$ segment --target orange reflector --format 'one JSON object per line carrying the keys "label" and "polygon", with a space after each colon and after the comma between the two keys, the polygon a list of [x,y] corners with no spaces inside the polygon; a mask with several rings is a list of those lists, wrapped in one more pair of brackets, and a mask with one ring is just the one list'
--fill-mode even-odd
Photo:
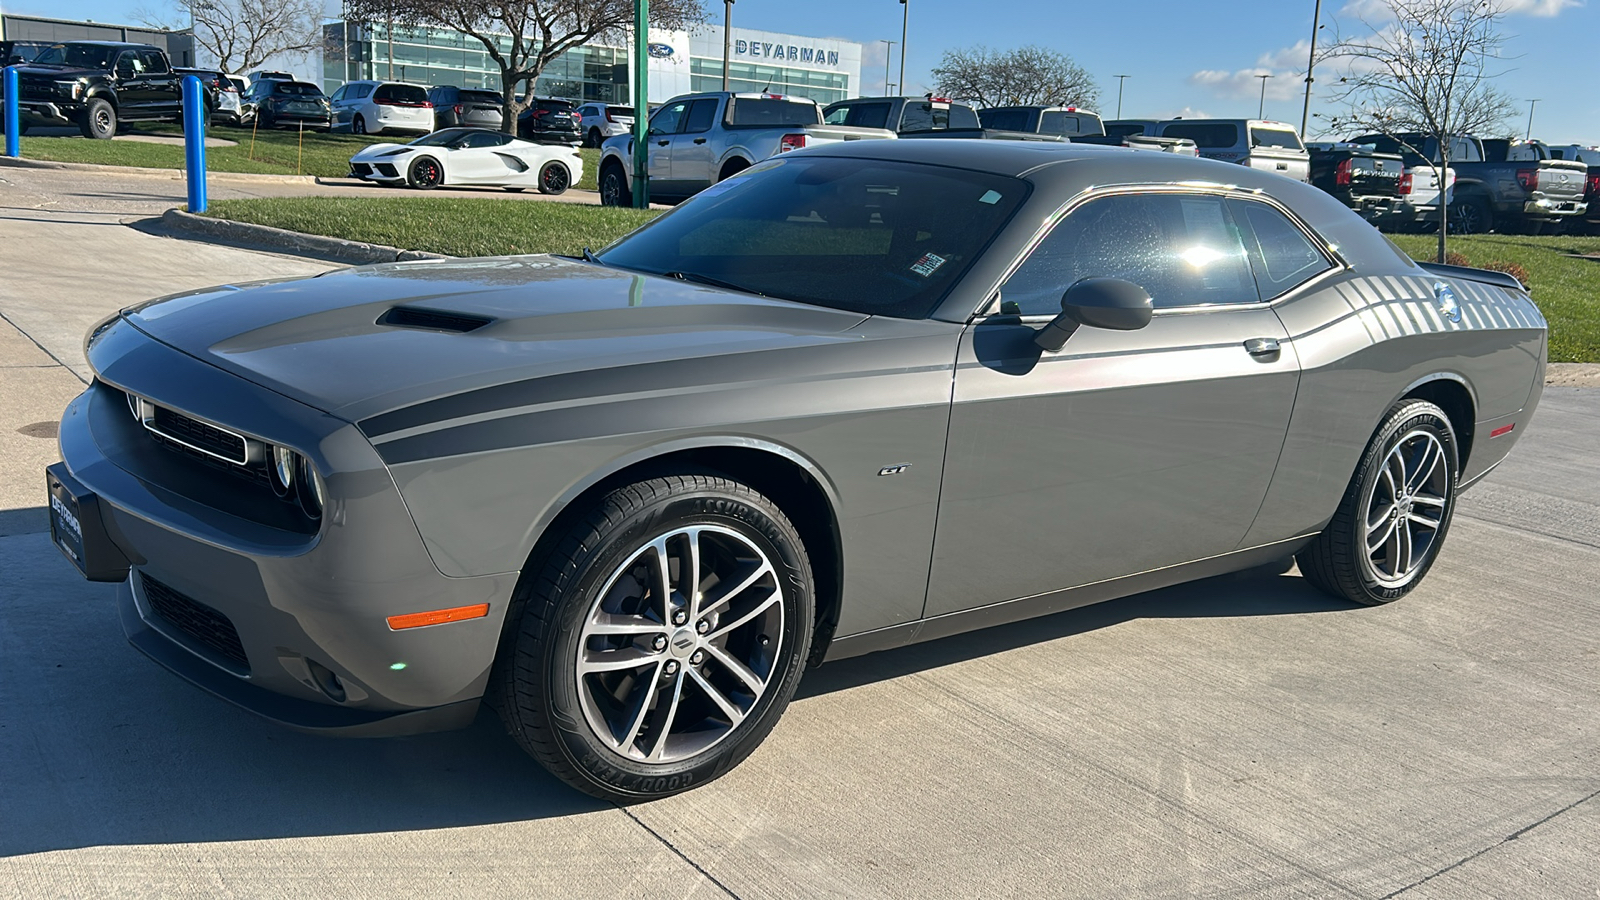
{"label": "orange reflector", "polygon": [[387,617],[388,626],[393,630],[399,630],[486,617],[490,606],[486,603],[467,606]]}
{"label": "orange reflector", "polygon": [[1490,435],[1491,438],[1497,437],[1510,432],[1514,429],[1516,423],[1512,423],[1493,430]]}

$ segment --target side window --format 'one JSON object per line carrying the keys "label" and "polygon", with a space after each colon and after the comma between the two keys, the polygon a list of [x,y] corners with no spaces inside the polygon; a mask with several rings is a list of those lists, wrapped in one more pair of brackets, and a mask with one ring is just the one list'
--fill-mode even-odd
{"label": "side window", "polygon": [[166,74],[170,71],[163,53],[156,50],[140,50],[139,54],[144,70],[151,74]]}
{"label": "side window", "polygon": [[1195,306],[1252,303],[1259,300],[1241,240],[1221,196],[1165,193],[1116,194],[1089,201],[1063,218],[1000,289],[1004,309],[1027,315],[1053,315],[1059,312],[1061,297],[1071,285],[1086,277],[1114,277],[1136,283],[1149,292],[1157,309]]}
{"label": "side window", "polygon": [[368,97],[376,86],[372,84],[363,84],[357,86],[351,97],[358,99]]}
{"label": "side window", "polygon": [[337,103],[343,99],[348,89],[348,86],[340,86],[330,98],[330,102]]}
{"label": "side window", "polygon": [[1228,204],[1241,230],[1259,293],[1263,298],[1272,299],[1332,267],[1332,263],[1298,227],[1277,210],[1261,202],[1235,199],[1229,199]]}
{"label": "side window", "polygon": [[718,100],[713,99],[702,99],[693,101],[690,105],[682,133],[701,133],[709,131],[715,123],[715,117]]}
{"label": "side window", "polygon": [[948,122],[948,112],[941,114],[942,122],[936,125],[931,102],[907,101],[904,106],[899,131],[906,132],[918,132],[932,130],[937,127],[945,127]]}
{"label": "side window", "polygon": [[122,53],[118,58],[115,67],[115,72],[119,78],[131,78],[136,77],[141,73],[140,65],[137,59],[137,55],[133,50]]}
{"label": "side window", "polygon": [[661,107],[650,119],[649,128],[651,133],[667,135],[677,133],[684,113],[688,105],[687,100]]}
{"label": "side window", "polygon": [[468,137],[465,145],[469,148],[486,148],[502,146],[504,142],[503,138],[509,136],[498,133],[482,132],[473,132]]}

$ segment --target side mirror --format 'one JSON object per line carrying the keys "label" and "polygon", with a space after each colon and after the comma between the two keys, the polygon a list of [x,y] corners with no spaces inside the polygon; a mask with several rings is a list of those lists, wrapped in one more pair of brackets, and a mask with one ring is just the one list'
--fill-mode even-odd
{"label": "side mirror", "polygon": [[1151,297],[1143,288],[1131,282],[1113,278],[1084,278],[1072,285],[1062,297],[1062,312],[1035,335],[1034,342],[1048,352],[1059,351],[1080,325],[1113,330],[1136,330],[1144,327],[1150,322],[1153,310]]}

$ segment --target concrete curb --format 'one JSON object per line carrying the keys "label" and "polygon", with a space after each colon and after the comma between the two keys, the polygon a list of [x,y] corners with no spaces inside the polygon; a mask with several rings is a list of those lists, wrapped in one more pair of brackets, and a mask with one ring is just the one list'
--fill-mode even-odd
{"label": "concrete curb", "polygon": [[[0,167],[48,169],[157,177],[181,180],[186,177],[185,170],[146,167],[118,166],[0,157]],[[208,182],[227,181],[250,183],[305,184],[316,184],[316,176],[306,175],[280,175],[220,172],[209,171],[207,175]]]}
{"label": "concrete curb", "polygon": [[232,243],[356,265],[413,260],[451,258],[439,254],[306,234],[278,228],[196,215],[172,208],[159,219],[166,230],[200,239]]}

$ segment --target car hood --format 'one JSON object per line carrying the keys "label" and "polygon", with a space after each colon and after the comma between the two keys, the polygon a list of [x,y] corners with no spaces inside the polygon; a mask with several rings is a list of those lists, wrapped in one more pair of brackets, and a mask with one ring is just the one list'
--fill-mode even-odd
{"label": "car hood", "polygon": [[225,286],[154,300],[123,312],[128,321],[150,337],[274,391],[352,423],[432,399],[506,382],[679,359],[748,353],[857,339],[844,333],[868,318],[860,314],[764,298],[547,255],[397,263],[340,270],[310,278]]}
{"label": "car hood", "polygon": [[390,143],[380,143],[371,145],[362,149],[351,157],[352,161],[360,160],[364,161],[384,157],[390,154],[397,156],[403,154],[395,151],[413,151],[425,148],[417,148],[406,145]]}
{"label": "car hood", "polygon": [[101,69],[66,66],[31,64],[25,64],[16,67],[20,78],[26,79],[31,75],[35,80],[46,79],[54,81],[106,75],[108,70]]}

